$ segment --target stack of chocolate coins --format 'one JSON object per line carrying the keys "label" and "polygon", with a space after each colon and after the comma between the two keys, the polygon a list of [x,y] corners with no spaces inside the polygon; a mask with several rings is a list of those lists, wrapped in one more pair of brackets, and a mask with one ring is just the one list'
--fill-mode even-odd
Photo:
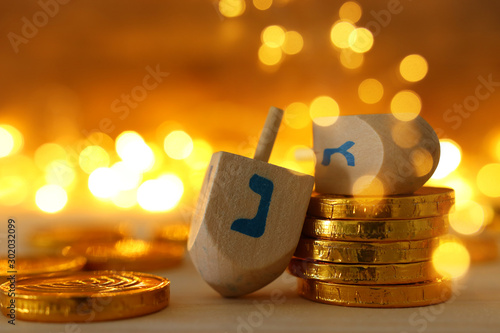
{"label": "stack of chocolate coins", "polygon": [[448,213],[454,202],[454,190],[445,188],[424,187],[409,195],[400,195],[377,197],[360,197],[320,194],[314,194],[311,199],[301,238],[288,269],[291,273],[299,278],[299,293],[307,299],[332,304],[365,307],[408,307],[434,304],[446,301],[451,295],[450,281],[442,277],[435,271],[431,260],[433,251],[439,244],[439,237],[448,231]]}

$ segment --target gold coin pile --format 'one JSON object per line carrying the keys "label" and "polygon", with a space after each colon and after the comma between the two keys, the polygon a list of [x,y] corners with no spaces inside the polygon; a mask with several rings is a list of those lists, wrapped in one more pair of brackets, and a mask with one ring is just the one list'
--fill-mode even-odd
{"label": "gold coin pile", "polygon": [[86,264],[83,270],[104,270],[135,271],[144,272],[165,269],[182,264],[185,252],[185,245],[188,229],[187,224],[169,224],[156,232],[154,241],[147,241],[128,237],[126,225],[104,226],[64,226],[38,230],[31,239],[32,245],[36,247],[67,256],[81,256],[86,258]]}
{"label": "gold coin pile", "polygon": [[172,224],[168,224],[157,228],[154,234],[154,240],[157,241],[170,243],[177,242],[181,244],[186,244],[187,242],[190,230],[190,224],[186,223],[176,223]]}
{"label": "gold coin pile", "polygon": [[313,194],[309,206],[300,241],[288,268],[289,272],[299,278],[299,294],[310,300],[331,304],[362,307],[407,307],[429,305],[443,302],[451,297],[451,282],[438,274],[435,270],[431,261],[434,249],[439,245],[439,237],[448,232],[448,213],[454,203],[454,190],[445,188],[423,187],[413,194],[381,197],[352,197],[323,194]]}
{"label": "gold coin pile", "polygon": [[87,262],[84,268],[87,270],[116,270],[151,271],[165,269],[181,264],[184,257],[185,250],[185,246],[177,242],[165,242],[155,241],[151,242],[138,239],[131,239],[127,238],[116,242],[104,242],[88,244],[86,243],[80,243],[64,248],[62,252],[67,256],[82,256],[86,258]]}
{"label": "gold coin pile", "polygon": [[[20,257],[13,261],[6,258],[4,259],[0,259],[0,284],[5,283],[12,274],[11,272],[15,270],[16,278],[48,273],[57,273],[78,271],[82,269],[86,262],[86,258],[81,256],[70,257],[56,256],[51,255],[51,256]],[[15,262],[15,265],[11,266],[10,262]]]}
{"label": "gold coin pile", "polygon": [[111,226],[103,225],[101,226],[59,226],[37,230],[31,237],[31,244],[36,247],[41,249],[52,250],[58,252],[66,246],[81,243],[107,242],[118,241],[124,238],[128,233],[124,225]]}
{"label": "gold coin pile", "polygon": [[[31,239],[33,245],[46,252],[58,252],[58,255],[41,255],[11,259],[0,259],[0,309],[8,317],[22,320],[46,322],[87,322],[120,319],[138,316],[158,311],[167,306],[169,301],[170,283],[167,279],[138,272],[153,270],[158,270],[178,265],[182,262],[185,251],[183,235],[186,231],[186,225],[163,230],[163,239],[150,242],[138,239],[124,238],[126,233],[121,226],[86,226],[56,227],[44,230],[38,230]],[[79,272],[82,268],[88,272]]]}

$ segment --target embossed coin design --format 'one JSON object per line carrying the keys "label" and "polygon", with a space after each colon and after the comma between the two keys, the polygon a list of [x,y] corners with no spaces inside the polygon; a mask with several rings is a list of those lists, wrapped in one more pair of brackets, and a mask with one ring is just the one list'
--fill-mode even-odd
{"label": "embossed coin design", "polygon": [[[170,283],[167,279],[149,274],[129,272],[95,271],[63,274],[48,274],[22,278],[17,281],[15,298],[16,310],[16,318],[20,320],[46,322],[91,322],[121,319],[140,316],[156,312],[168,306],[170,294]],[[8,294],[9,287],[7,282],[0,286],[0,306],[5,315],[10,311],[7,307],[11,300]]]}

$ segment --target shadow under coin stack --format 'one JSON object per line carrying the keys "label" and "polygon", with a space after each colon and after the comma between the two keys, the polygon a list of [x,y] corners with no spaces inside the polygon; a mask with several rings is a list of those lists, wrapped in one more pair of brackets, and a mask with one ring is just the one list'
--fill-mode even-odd
{"label": "shadow under coin stack", "polygon": [[399,195],[379,197],[359,197],[323,194],[313,194],[309,206],[300,241],[293,258],[288,267],[290,273],[299,278],[299,293],[307,299],[330,304],[364,307],[407,307],[429,305],[444,302],[451,297],[451,281],[442,277],[435,271],[431,260],[433,251],[439,245],[439,237],[447,233],[448,227],[448,213],[454,202],[454,190],[445,188],[424,187],[409,195]]}

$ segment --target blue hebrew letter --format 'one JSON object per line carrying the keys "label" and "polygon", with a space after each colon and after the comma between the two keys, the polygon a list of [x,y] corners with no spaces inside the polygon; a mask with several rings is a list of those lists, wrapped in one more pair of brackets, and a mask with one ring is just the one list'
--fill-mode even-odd
{"label": "blue hebrew letter", "polygon": [[255,174],[254,173],[249,182],[249,186],[252,191],[260,195],[261,198],[257,212],[254,218],[250,219],[238,219],[233,222],[230,229],[236,231],[251,237],[258,238],[264,234],[269,208],[274,187],[273,181]]}
{"label": "blue hebrew letter", "polygon": [[355,144],[353,141],[348,141],[338,148],[329,148],[324,150],[324,154],[322,162],[322,165],[326,166],[330,164],[331,160],[331,156],[336,153],[340,153],[341,154],[346,158],[348,167],[349,166],[355,166],[355,158],[353,154],[347,151]]}

